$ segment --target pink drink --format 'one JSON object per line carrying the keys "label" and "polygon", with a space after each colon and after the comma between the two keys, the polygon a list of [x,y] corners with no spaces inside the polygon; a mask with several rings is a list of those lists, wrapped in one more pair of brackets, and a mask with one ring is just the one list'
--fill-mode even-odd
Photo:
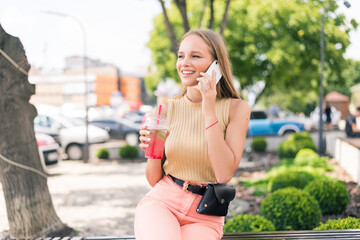
{"label": "pink drink", "polygon": [[145,156],[146,158],[155,159],[162,159],[163,155],[165,142],[167,133],[167,129],[169,129],[168,124],[166,118],[160,115],[161,109],[161,105],[160,105],[158,114],[150,114],[146,115],[146,120],[145,118],[144,126],[146,126],[148,131],[150,132],[149,138],[151,139],[148,143],[149,146],[145,149]]}
{"label": "pink drink", "polygon": [[161,159],[163,156],[164,149],[167,131],[166,129],[147,129],[150,131],[150,135],[151,141],[147,144],[150,145],[146,148],[145,152],[145,156],[146,158],[155,159]]}

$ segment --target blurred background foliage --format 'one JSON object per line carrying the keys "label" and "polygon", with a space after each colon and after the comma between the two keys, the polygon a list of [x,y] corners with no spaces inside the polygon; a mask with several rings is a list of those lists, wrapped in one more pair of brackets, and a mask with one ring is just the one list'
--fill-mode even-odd
{"label": "blurred background foliage", "polygon": [[[349,32],[357,28],[358,23],[352,19],[345,19],[344,15],[338,11],[338,4],[342,4],[342,1],[327,0],[284,0],[280,1],[264,0],[232,0],[230,4],[227,20],[227,24],[223,34],[233,66],[233,76],[240,84],[243,96],[247,96],[243,89],[260,81],[265,81],[265,87],[256,100],[266,107],[273,102],[285,110],[309,114],[317,104],[319,92],[320,66],[320,47],[321,9],[329,6],[326,16],[324,28],[325,32],[325,73],[324,80],[325,94],[334,90],[349,96],[351,86],[360,82],[360,61],[345,59],[344,54],[349,44]],[[181,40],[182,35],[186,32],[180,12],[179,2],[186,3],[186,15],[191,29],[210,27],[218,33],[225,14],[226,1],[206,0],[198,0],[188,1],[175,0],[173,1],[163,1],[167,15],[178,44]],[[176,53],[171,51],[171,39],[164,21],[164,12],[154,18],[154,26],[147,45],[152,51],[153,64],[150,68],[151,73],[145,80],[148,91],[153,93],[158,83],[169,77],[180,83],[176,68]],[[213,16],[214,21],[211,27],[211,16]],[[211,4],[214,10],[212,15]]]}

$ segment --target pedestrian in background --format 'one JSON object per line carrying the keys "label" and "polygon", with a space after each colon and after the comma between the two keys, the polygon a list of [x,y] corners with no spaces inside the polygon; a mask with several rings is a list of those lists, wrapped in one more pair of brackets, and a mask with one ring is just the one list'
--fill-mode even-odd
{"label": "pedestrian in background", "polygon": [[[137,240],[149,239],[164,240],[220,240],[223,234],[224,216],[210,216],[197,213],[197,207],[202,197],[203,192],[208,182],[226,183],[230,181],[239,165],[243,150],[251,110],[247,102],[241,99],[234,87],[230,63],[224,40],[221,36],[211,30],[192,30],[184,35],[179,47],[176,67],[184,89],[179,96],[169,100],[167,105],[163,105],[162,115],[167,118],[170,130],[165,145],[165,158],[161,159],[147,159],[146,175],[148,182],[153,188],[139,203],[136,210],[134,227]],[[212,77],[205,72],[215,59],[221,68],[222,77],[216,85],[216,72],[212,72]],[[149,144],[149,131],[144,127],[140,132],[140,147],[145,151]],[[200,81],[204,87],[197,85]]]}
{"label": "pedestrian in background", "polygon": [[324,111],[326,118],[326,125],[328,130],[331,129],[332,129],[332,119],[331,115],[332,113],[331,108],[329,104],[330,103],[326,103],[326,106]]}
{"label": "pedestrian in background", "polygon": [[360,118],[360,107],[357,107],[356,110],[355,115],[349,114],[349,115],[346,119],[345,132],[347,136],[347,137],[358,138],[360,137],[360,130],[357,126],[357,122],[356,121],[359,116]]}

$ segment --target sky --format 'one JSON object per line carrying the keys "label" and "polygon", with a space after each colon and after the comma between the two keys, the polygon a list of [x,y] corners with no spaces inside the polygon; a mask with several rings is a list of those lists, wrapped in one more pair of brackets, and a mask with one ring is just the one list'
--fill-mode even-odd
{"label": "sky", "polygon": [[[52,0],[0,0],[0,23],[7,33],[19,37],[23,44],[30,64],[45,69],[63,69],[66,57],[75,55],[84,56],[84,43],[82,29],[79,23],[70,17],[62,17],[45,13],[45,11],[55,11],[74,16],[83,24],[86,32],[86,53],[88,57],[117,65],[123,73],[139,75],[145,74],[147,67],[151,62],[151,51],[146,47],[153,25],[153,18],[162,11],[158,0],[64,0],[58,1]],[[357,31],[351,33],[350,37],[352,42],[344,57],[360,60],[360,26]],[[349,0],[352,6],[348,9],[341,4],[340,11],[345,13],[348,19],[353,18],[360,22],[360,0]],[[343,0],[338,0],[339,4]]]}

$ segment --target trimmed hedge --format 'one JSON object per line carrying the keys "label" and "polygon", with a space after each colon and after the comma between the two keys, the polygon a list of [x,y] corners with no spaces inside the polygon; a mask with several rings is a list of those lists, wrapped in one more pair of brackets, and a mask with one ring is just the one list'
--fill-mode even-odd
{"label": "trimmed hedge", "polygon": [[310,162],[314,161],[320,157],[313,149],[304,148],[306,149],[301,149],[296,155],[294,161],[296,162],[297,160],[298,164],[299,165],[303,165],[301,166],[309,165],[309,161]]}
{"label": "trimmed hedge", "polygon": [[265,138],[263,137],[256,137],[252,140],[251,145],[251,149],[255,151],[256,152],[265,152],[265,151],[267,147],[267,142]]}
{"label": "trimmed hedge", "polygon": [[329,157],[321,157],[312,149],[304,148],[306,149],[301,149],[296,155],[295,160],[294,158],[294,163],[299,166],[311,166],[315,168],[323,168],[327,170],[332,170],[332,167],[327,164],[328,158]]}
{"label": "trimmed hedge", "polygon": [[224,227],[224,232],[254,232],[271,231],[275,231],[275,228],[273,224],[268,220],[261,216],[249,214],[241,214],[237,216],[232,217],[234,218],[232,219],[227,221]]}
{"label": "trimmed hedge", "polygon": [[332,230],[351,229],[360,229],[360,220],[359,218],[349,217],[348,218],[338,219],[333,219],[329,220],[325,223],[321,223],[319,227],[314,228],[314,230]]}
{"label": "trimmed hedge", "polygon": [[295,141],[308,140],[312,140],[312,139],[309,133],[307,132],[300,132],[298,133],[294,133],[289,136],[288,140],[291,141]]}
{"label": "trimmed hedge", "polygon": [[139,152],[138,151],[137,147],[135,146],[129,145],[127,144],[119,148],[119,154],[121,158],[129,159],[133,159],[137,157]]}
{"label": "trimmed hedge", "polygon": [[109,150],[105,148],[100,148],[102,149],[98,149],[96,154],[97,158],[102,159],[109,159]]}
{"label": "trimmed hedge", "polygon": [[270,194],[262,201],[261,205],[260,214],[272,222],[277,230],[309,230],[319,225],[320,220],[321,216],[321,211],[317,200],[313,197],[306,191],[294,188],[284,188],[276,191]]}
{"label": "trimmed hedge", "polygon": [[307,148],[312,149],[316,151],[316,147],[313,141],[310,136],[307,132],[303,132],[299,133],[295,133],[291,135],[290,135],[288,139],[280,143],[279,148],[278,146],[277,152],[280,158],[295,158],[296,154],[302,149]]}
{"label": "trimmed hedge", "polygon": [[349,195],[346,187],[344,183],[334,179],[327,179],[318,179],[311,182],[303,189],[310,193],[319,203],[320,208],[323,214],[339,214],[345,211],[349,200]]}
{"label": "trimmed hedge", "polygon": [[307,184],[314,180],[314,176],[308,172],[304,171],[285,171],[287,172],[282,172],[273,177],[269,184],[270,184],[270,191],[273,192],[279,189],[281,189],[289,187],[294,187],[299,189],[303,189]]}

